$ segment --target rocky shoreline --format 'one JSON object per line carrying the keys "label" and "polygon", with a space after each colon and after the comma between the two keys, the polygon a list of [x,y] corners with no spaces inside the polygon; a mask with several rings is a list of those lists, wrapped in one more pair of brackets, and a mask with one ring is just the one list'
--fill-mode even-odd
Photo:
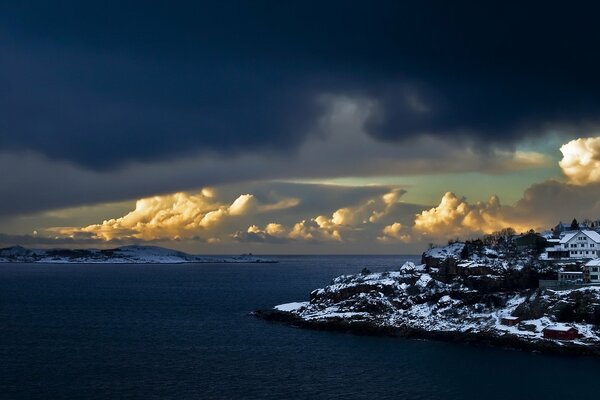
{"label": "rocky shoreline", "polygon": [[582,346],[567,342],[560,342],[552,340],[528,341],[523,340],[516,336],[508,334],[504,335],[499,335],[492,333],[482,332],[430,331],[423,329],[405,326],[401,327],[381,326],[364,322],[354,323],[341,318],[332,320],[307,321],[290,312],[269,309],[252,311],[253,316],[270,322],[283,324],[298,328],[322,331],[328,331],[353,334],[358,335],[394,337],[398,338],[432,340],[450,343],[476,345],[488,347],[495,347],[512,350],[547,353],[552,354],[586,356],[600,356],[600,345]]}
{"label": "rocky shoreline", "polygon": [[464,243],[453,243],[443,248],[433,248],[423,253],[422,264],[406,263],[395,271],[373,273],[365,269],[361,273],[336,277],[329,285],[311,292],[308,301],[278,305],[272,309],[255,311],[255,316],[266,320],[309,329],[347,332],[364,335],[374,335],[435,340],[458,343],[467,343],[539,352],[600,356],[600,285],[571,288],[538,288],[538,280],[553,276],[555,267],[527,253],[486,247],[470,249],[467,257]]}

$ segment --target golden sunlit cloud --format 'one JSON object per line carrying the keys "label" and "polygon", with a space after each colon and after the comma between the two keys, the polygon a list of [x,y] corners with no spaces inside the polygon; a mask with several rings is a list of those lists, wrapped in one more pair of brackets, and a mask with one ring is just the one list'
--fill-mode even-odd
{"label": "golden sunlit cloud", "polygon": [[330,219],[331,224],[340,226],[344,225],[349,226],[362,224],[373,223],[379,220],[386,215],[390,213],[394,205],[398,203],[400,198],[405,192],[403,189],[395,188],[378,198],[369,200],[364,204],[353,207],[347,207],[341,208],[335,211]]}
{"label": "golden sunlit cloud", "polygon": [[403,226],[400,222],[396,222],[389,225],[385,226],[382,232],[382,235],[377,237],[377,240],[384,242],[394,241],[398,241],[407,243],[411,241],[411,235],[405,231]]}
{"label": "golden sunlit cloud", "polygon": [[245,232],[237,232],[231,236],[238,241],[259,241],[272,242],[293,240],[313,242],[319,242],[334,241],[341,242],[342,240],[339,229],[324,217],[320,216],[309,220],[303,220],[295,224],[290,228],[278,223],[270,223],[266,225],[264,229],[252,224]]}
{"label": "golden sunlit cloud", "polygon": [[[289,197],[267,203],[262,202],[254,195],[248,193],[240,195],[227,202],[223,201],[215,190],[205,189],[196,193],[181,192],[144,198],[137,201],[134,209],[121,217],[82,227],[61,227],[51,229],[56,236],[77,239],[94,239],[102,241],[121,240],[150,240],[197,239],[209,245],[214,244],[224,245],[234,242],[255,242],[276,243],[295,242],[318,243],[338,243],[375,242],[392,245],[401,243],[415,245],[424,241],[438,241],[456,237],[467,238],[511,227],[520,232],[535,228],[547,226],[547,218],[540,223],[543,218],[531,211],[529,202],[522,201],[512,206],[503,206],[497,196],[492,196],[488,201],[471,203],[451,192],[445,193],[436,207],[411,208],[408,214],[400,200],[406,191],[397,187],[392,187],[377,195],[359,200],[358,204],[336,208],[330,213],[302,215],[302,208],[294,210],[295,214],[275,212],[295,207],[300,203],[298,199]],[[534,204],[539,208],[543,202],[536,194]],[[278,218],[285,218],[284,224]]]}
{"label": "golden sunlit cloud", "polygon": [[446,192],[442,198],[438,206],[417,214],[412,230],[414,234],[424,236],[440,238],[465,237],[473,234],[488,233],[511,227],[518,231],[525,231],[530,228],[526,223],[510,218],[511,208],[502,206],[498,197],[494,195],[486,202],[478,202],[470,205],[464,198],[458,198],[453,192]]}
{"label": "golden sunlit cloud", "polygon": [[589,183],[600,182],[600,137],[590,137],[586,138],[579,138],[571,141],[561,146],[560,150],[564,156],[559,164],[564,174],[566,175],[570,182],[579,185],[584,185]]}
{"label": "golden sunlit cloud", "polygon": [[238,232],[232,236],[238,240],[244,240],[249,238],[255,240],[282,240],[323,241],[333,241],[342,242],[344,232],[360,229],[362,225],[373,224],[392,212],[405,191],[399,188],[392,188],[389,192],[356,206],[340,208],[333,212],[330,217],[322,215],[309,219],[304,219],[289,228],[277,223],[268,223],[263,230],[255,225],[250,226],[246,232]]}
{"label": "golden sunlit cloud", "polygon": [[[105,240],[132,238],[145,240],[172,239],[195,237],[204,232],[209,231],[217,227],[226,219],[251,214],[260,213],[294,207],[299,203],[299,199],[285,199],[273,204],[260,204],[252,194],[242,194],[229,205],[218,201],[213,190],[206,188],[195,194],[183,192],[146,198],[138,200],[134,210],[122,217],[103,221],[101,224],[95,224],[83,227],[61,227],[52,229],[58,234],[72,237],[83,234],[87,234],[94,238]],[[218,242],[218,238],[212,237],[206,239],[212,242]]]}

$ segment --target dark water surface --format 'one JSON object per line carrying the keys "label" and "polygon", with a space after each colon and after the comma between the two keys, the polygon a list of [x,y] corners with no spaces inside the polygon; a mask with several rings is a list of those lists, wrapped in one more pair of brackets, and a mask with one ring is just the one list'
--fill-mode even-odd
{"label": "dark water surface", "polygon": [[0,264],[0,397],[10,399],[117,398],[230,399],[244,398],[261,399],[554,399],[599,398],[600,359],[565,357],[423,341],[355,336],[347,334],[309,331],[268,323],[249,316],[250,311],[281,303],[306,299],[310,290],[322,286],[339,274],[359,272],[363,266],[378,271],[400,266],[407,257],[280,257],[280,264],[96,265],[36,265]]}

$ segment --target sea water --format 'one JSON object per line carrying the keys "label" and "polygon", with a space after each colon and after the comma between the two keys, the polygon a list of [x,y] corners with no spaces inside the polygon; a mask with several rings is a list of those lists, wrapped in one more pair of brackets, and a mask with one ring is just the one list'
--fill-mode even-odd
{"label": "sea water", "polygon": [[461,399],[495,399],[522,398],[559,399],[597,396],[600,362],[599,358],[547,355],[477,346],[305,330],[259,320],[250,315],[251,310],[268,308],[281,303],[307,300],[311,290],[325,285],[340,274],[357,273],[364,267],[376,272],[398,268],[405,260],[418,261],[418,256],[285,256],[275,264],[90,265],[0,264],[0,397],[8,399],[101,399]]}

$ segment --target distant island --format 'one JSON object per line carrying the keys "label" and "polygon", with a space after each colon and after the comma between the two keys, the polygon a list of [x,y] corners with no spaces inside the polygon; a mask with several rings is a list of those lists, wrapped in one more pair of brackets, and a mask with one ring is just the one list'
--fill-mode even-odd
{"label": "distant island", "polygon": [[207,256],[193,255],[183,252],[156,246],[146,246],[133,245],[107,249],[28,249],[20,246],[16,246],[0,249],[0,263],[36,263],[59,264],[170,264],[193,263],[275,263],[277,260],[259,258],[249,254],[237,256]]}
{"label": "distant island", "polygon": [[600,355],[600,289],[599,274],[600,236],[594,228],[576,226],[559,231],[553,230],[541,234],[530,232],[518,235],[509,229],[469,241],[451,241],[445,246],[433,246],[423,253],[420,266],[408,262],[395,271],[373,273],[365,269],[358,274],[336,277],[329,285],[311,292],[308,301],[289,303],[254,312],[257,317],[305,328],[402,337],[485,344],[516,349],[576,354]]}

